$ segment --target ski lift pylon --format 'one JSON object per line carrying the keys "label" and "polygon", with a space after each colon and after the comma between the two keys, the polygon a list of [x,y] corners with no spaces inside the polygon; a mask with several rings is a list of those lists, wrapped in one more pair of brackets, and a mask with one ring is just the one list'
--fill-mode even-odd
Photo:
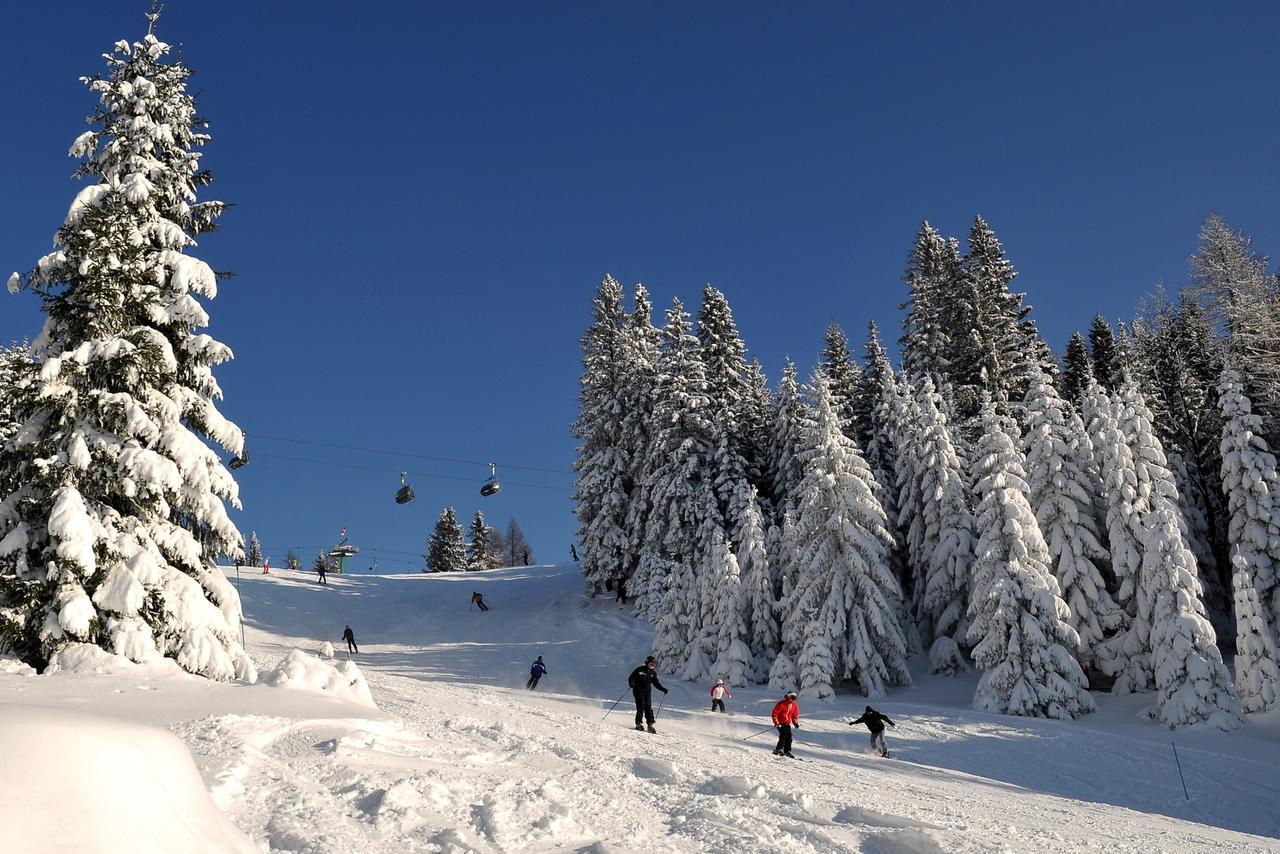
{"label": "ski lift pylon", "polygon": [[487,497],[494,495],[500,491],[501,485],[496,476],[496,463],[490,462],[491,475],[488,481],[482,485],[480,492],[482,496]]}
{"label": "ski lift pylon", "polygon": [[401,486],[397,491],[395,497],[395,502],[400,505],[410,504],[416,497],[412,487],[406,480],[407,472],[401,472]]}

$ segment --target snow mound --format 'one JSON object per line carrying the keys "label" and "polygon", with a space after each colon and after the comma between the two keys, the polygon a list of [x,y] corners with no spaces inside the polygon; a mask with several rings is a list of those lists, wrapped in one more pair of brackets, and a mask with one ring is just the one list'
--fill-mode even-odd
{"label": "snow mound", "polygon": [[863,825],[874,827],[902,829],[940,829],[933,825],[909,818],[885,814],[853,805],[845,807],[835,814],[832,820],[837,823]]}
{"label": "snow mound", "polygon": [[353,661],[340,661],[335,664],[324,661],[299,649],[293,649],[275,670],[265,676],[263,680],[266,684],[277,687],[318,692],[353,701],[376,709],[368,684],[358,666]]}
{"label": "snow mound", "polygon": [[648,779],[672,781],[677,777],[675,765],[672,761],[645,757],[635,758],[633,769],[635,776]]}
{"label": "snow mound", "polygon": [[173,734],[131,722],[44,706],[0,704],[0,744],[4,744],[7,767],[24,769],[21,774],[0,774],[0,850],[15,852],[59,851],[92,852],[128,851],[132,854],[166,854],[170,852],[251,854],[259,849],[214,806],[186,746]]}
{"label": "snow mound", "polygon": [[714,777],[701,786],[700,792],[709,795],[719,795],[757,799],[764,798],[767,793],[765,786],[752,782],[744,776],[734,775]]}
{"label": "snow mound", "polygon": [[28,665],[15,658],[8,656],[0,656],[0,674],[4,674],[30,676],[36,675],[36,671]]}
{"label": "snow mound", "polygon": [[51,657],[49,665],[45,671],[46,675],[61,673],[72,674],[92,673],[97,674],[134,674],[153,673],[157,671],[178,673],[184,672],[171,659],[159,658],[145,664],[136,663],[123,656],[110,653],[95,645],[83,643],[74,643],[60,649]]}
{"label": "snow mound", "polygon": [[318,648],[317,654],[321,659],[332,660],[335,655],[334,646],[328,641],[323,641]]}

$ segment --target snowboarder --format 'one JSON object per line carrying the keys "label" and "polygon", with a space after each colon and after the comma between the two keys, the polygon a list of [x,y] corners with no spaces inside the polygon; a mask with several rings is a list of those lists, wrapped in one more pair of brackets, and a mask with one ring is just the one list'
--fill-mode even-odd
{"label": "snowboarder", "polygon": [[471,599],[472,602],[478,606],[481,611],[485,611],[489,610],[485,603],[484,603],[482,595],[478,592],[473,592]]}
{"label": "snowboarder", "polygon": [[570,549],[572,560],[576,562],[579,560],[578,554],[576,550],[576,546],[573,544],[571,544]]}
{"label": "snowboarder", "polygon": [[731,698],[732,696],[725,685],[724,679],[719,679],[711,690],[712,704],[711,710],[723,713],[726,711],[724,701],[725,696]]}
{"label": "snowboarder", "polygon": [[888,756],[884,738],[884,724],[888,723],[892,728],[897,726],[886,716],[867,705],[862,716],[853,721],[849,722],[850,727],[863,722],[870,731],[870,743],[873,750],[878,750],[880,756],[884,757]]}
{"label": "snowboarder", "polygon": [[772,720],[780,735],[778,743],[772,754],[795,758],[791,752],[792,740],[792,728],[799,729],[799,710],[796,702],[797,692],[791,691],[785,694],[784,698],[775,705],[772,712]]}
{"label": "snowboarder", "polygon": [[656,733],[655,718],[651,702],[651,690],[654,686],[667,695],[668,691],[660,682],[656,673],[656,659],[652,656],[648,656],[644,664],[633,671],[628,680],[636,705],[635,729],[641,731],[645,729],[641,720],[647,722],[648,733]]}
{"label": "snowboarder", "polygon": [[527,690],[534,690],[541,677],[548,672],[543,662],[542,656],[538,656],[536,660],[531,667],[530,674],[531,674],[526,686]]}
{"label": "snowboarder", "polygon": [[350,626],[345,626],[342,639],[347,642],[349,654],[353,652],[358,654],[358,647],[356,644],[353,632]]}
{"label": "snowboarder", "polygon": [[323,563],[319,563],[316,568],[317,570],[319,583],[327,586],[327,568]]}

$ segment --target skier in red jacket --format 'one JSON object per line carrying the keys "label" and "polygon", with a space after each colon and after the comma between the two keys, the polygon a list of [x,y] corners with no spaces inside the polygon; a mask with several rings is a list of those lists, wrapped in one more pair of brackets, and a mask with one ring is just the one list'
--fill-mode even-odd
{"label": "skier in red jacket", "polygon": [[779,731],[780,735],[778,743],[772,753],[795,759],[791,752],[792,740],[792,727],[799,729],[799,710],[796,701],[797,696],[796,692],[792,691],[786,693],[783,699],[774,706],[772,713],[772,721]]}

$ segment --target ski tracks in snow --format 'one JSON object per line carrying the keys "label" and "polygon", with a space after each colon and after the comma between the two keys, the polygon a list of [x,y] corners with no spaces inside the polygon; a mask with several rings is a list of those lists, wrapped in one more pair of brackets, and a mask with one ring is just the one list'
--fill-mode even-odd
{"label": "ski tracks in snow", "polygon": [[938,852],[1104,850],[1258,851],[1245,836],[1116,807],[1044,795],[951,770],[820,746],[849,740],[836,721],[814,721],[801,734],[816,743],[797,742],[805,763],[771,756],[768,733],[758,741],[739,740],[757,727],[743,720],[719,719],[720,736],[686,730],[705,725],[700,720],[659,721],[659,735],[633,731],[625,702],[605,722],[576,699],[367,672],[388,720],[298,720],[227,716],[176,726],[201,763],[216,801],[244,830],[272,851],[349,852],[634,851]]}

